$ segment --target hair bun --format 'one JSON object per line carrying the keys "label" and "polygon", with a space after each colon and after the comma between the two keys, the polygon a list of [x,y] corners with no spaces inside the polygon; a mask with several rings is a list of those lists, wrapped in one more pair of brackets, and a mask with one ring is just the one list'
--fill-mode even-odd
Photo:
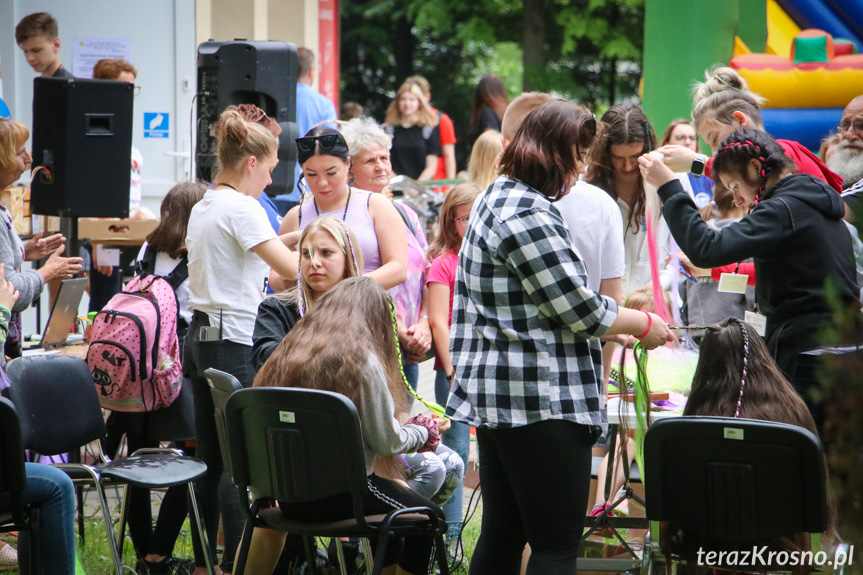
{"label": "hair bun", "polygon": [[246,122],[238,111],[234,110],[227,110],[221,114],[219,121],[216,125],[215,135],[218,140],[232,139],[242,143],[248,138],[249,132]]}

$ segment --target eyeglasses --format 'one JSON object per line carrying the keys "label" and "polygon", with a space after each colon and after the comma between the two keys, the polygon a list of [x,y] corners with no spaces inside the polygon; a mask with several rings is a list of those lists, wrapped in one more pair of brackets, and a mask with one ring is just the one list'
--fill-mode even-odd
{"label": "eyeglasses", "polygon": [[859,122],[843,123],[837,124],[836,128],[840,133],[844,132],[849,129],[854,131],[863,133],[863,121],[857,121]]}
{"label": "eyeglasses", "polygon": [[135,98],[136,97],[139,96],[141,91],[141,86],[139,85],[134,85],[133,93]]}
{"label": "eyeglasses", "polygon": [[313,153],[315,149],[315,143],[317,142],[321,151],[327,151],[331,150],[338,144],[347,148],[345,141],[341,134],[322,134],[324,135],[296,138],[297,150],[303,153]]}
{"label": "eyeglasses", "polygon": [[467,216],[459,217],[455,217],[453,218],[456,223],[465,227],[468,223],[470,215]]}

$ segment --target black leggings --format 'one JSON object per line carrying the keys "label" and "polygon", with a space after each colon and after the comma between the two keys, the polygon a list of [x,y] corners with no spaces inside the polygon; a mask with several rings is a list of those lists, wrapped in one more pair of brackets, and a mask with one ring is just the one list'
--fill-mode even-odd
{"label": "black leggings", "polygon": [[[363,509],[368,514],[384,514],[398,508],[421,507],[429,507],[436,513],[445,527],[445,517],[443,511],[434,503],[412,491],[392,481],[372,474],[368,478],[368,487],[363,495]],[[410,573],[420,575],[428,573],[432,560],[433,542],[431,538],[406,538],[401,541],[392,540],[388,543],[385,567],[397,563],[401,568]],[[312,522],[330,522],[353,517],[351,494],[347,494],[313,502],[298,504],[290,504],[283,502],[279,504],[286,515],[293,519]]]}
{"label": "black leggings", "polygon": [[479,472],[483,498],[483,511],[481,531],[470,566],[470,574],[517,575],[520,571],[524,543],[530,543],[531,553],[526,574],[574,574],[587,509],[590,481],[592,436],[588,427],[567,421],[550,420],[514,428],[478,428]]}
{"label": "black leggings", "polygon": [[[184,373],[191,380],[194,398],[196,437],[196,456],[207,464],[207,472],[196,484],[198,503],[206,527],[211,556],[215,558],[215,550],[220,514],[224,531],[225,548],[221,568],[226,573],[232,572],[236,551],[241,538],[244,521],[238,491],[224,470],[214,414],[214,407],[210,389],[202,373],[208,368],[212,367],[231,374],[239,380],[244,387],[251,387],[254,377],[254,372],[251,366],[251,346],[227,341],[207,342],[216,345],[217,352],[204,353],[199,337],[199,328],[210,324],[205,314],[196,311],[187,334],[183,362]],[[196,525],[192,522],[191,527],[196,566],[205,566],[204,557],[200,548]]]}

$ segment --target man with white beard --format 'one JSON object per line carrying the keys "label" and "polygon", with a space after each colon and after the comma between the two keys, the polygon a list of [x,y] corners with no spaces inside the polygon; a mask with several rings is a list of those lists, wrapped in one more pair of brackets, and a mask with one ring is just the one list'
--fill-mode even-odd
{"label": "man with white beard", "polygon": [[845,219],[849,221],[853,220],[855,214],[863,211],[863,94],[853,99],[844,109],[841,121],[837,127],[842,136],[842,140],[836,147],[827,164],[829,168],[844,179],[842,197],[846,205]]}

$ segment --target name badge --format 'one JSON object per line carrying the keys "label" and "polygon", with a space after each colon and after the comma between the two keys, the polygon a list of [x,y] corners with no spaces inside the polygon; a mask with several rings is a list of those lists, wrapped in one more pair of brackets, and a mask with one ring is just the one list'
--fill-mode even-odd
{"label": "name badge", "polygon": [[766,327],[767,323],[766,316],[756,312],[745,311],[744,321],[752,326],[761,337],[764,337],[766,333]]}
{"label": "name badge", "polygon": [[725,293],[744,294],[746,291],[749,275],[731,273],[722,273],[717,290],[719,292]]}

